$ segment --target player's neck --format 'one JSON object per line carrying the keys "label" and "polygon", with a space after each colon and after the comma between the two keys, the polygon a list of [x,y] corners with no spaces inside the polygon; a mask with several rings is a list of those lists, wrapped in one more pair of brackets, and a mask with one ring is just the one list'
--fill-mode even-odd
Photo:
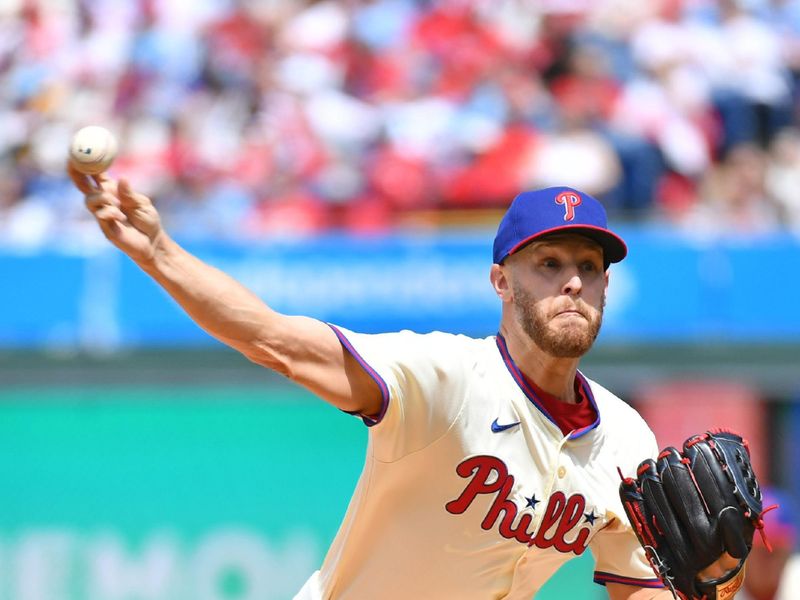
{"label": "player's neck", "polygon": [[557,358],[546,353],[540,348],[526,335],[511,328],[501,326],[500,331],[505,340],[511,358],[523,374],[545,392],[565,402],[576,403],[574,382],[579,362],[579,358]]}

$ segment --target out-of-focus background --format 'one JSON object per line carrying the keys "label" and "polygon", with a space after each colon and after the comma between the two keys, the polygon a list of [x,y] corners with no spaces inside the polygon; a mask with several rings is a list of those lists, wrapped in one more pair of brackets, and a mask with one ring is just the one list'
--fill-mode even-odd
{"label": "out-of-focus background", "polygon": [[[800,0],[338,0],[0,0],[0,600],[287,600],[319,564],[346,506],[362,464],[366,435],[363,426],[211,340],[125,258],[106,243],[64,175],[66,150],[73,131],[90,123],[111,128],[122,147],[113,171],[153,197],[171,233],[200,257],[230,273],[281,311],[316,316],[360,331],[437,330],[493,335],[500,310],[488,284],[492,234],[504,207],[524,188],[571,184],[604,200],[613,225],[630,244],[630,258],[613,269],[604,329],[583,370],[639,408],[666,446],[711,426],[732,426],[749,438],[760,479],[794,497],[800,492],[800,308]],[[584,556],[565,567],[539,598],[603,598],[591,579],[591,557]],[[780,598],[800,596],[796,579]],[[781,537],[790,556],[796,536]],[[783,521],[796,517],[784,502]]]}

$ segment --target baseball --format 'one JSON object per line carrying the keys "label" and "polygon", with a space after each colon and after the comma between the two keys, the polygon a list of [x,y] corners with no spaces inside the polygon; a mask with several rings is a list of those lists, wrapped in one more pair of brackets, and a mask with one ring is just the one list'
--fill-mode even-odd
{"label": "baseball", "polygon": [[88,175],[94,175],[104,172],[110,167],[116,156],[117,150],[117,142],[112,133],[104,127],[96,126],[87,126],[77,131],[72,139],[69,154],[73,165],[81,172]]}

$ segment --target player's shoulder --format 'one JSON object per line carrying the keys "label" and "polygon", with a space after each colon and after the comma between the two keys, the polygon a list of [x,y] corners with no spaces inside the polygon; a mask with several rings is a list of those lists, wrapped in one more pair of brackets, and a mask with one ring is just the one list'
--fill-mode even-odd
{"label": "player's shoulder", "polygon": [[471,347],[476,347],[480,345],[490,338],[476,338],[463,334],[436,330],[427,332],[417,332],[409,330],[402,330],[397,333],[408,338],[413,338],[425,343],[436,343],[457,346]]}
{"label": "player's shoulder", "polygon": [[482,338],[469,336],[464,334],[458,334],[439,331],[435,331],[427,333],[419,334],[414,334],[417,338],[417,343],[441,350],[453,352],[462,356],[470,356],[477,360],[481,357],[489,354],[493,356],[498,354],[497,342],[495,336],[491,336]]}
{"label": "player's shoulder", "polygon": [[484,350],[488,350],[494,353],[497,353],[497,345],[495,336],[481,338],[477,337],[473,337],[463,334],[456,334],[437,331],[426,334],[432,339],[436,340],[445,345],[462,348],[468,351],[473,352]]}
{"label": "player's shoulder", "polygon": [[437,362],[467,362],[483,353],[484,349],[495,347],[494,338],[475,338],[465,335],[440,331],[418,332],[406,329],[387,333],[357,333],[342,327],[333,326],[338,335],[351,343],[357,349],[363,349],[368,352],[374,350],[400,358],[404,356],[413,356]]}
{"label": "player's shoulder", "polygon": [[487,341],[493,338],[475,338],[462,334],[458,334],[441,331],[418,332],[406,329],[394,332],[375,334],[366,334],[376,338],[382,338],[399,343],[407,344],[421,347],[457,349],[475,350],[486,345]]}

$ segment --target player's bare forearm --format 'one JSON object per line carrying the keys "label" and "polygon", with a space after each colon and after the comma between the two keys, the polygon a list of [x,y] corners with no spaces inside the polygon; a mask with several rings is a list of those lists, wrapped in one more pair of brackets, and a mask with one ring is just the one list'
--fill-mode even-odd
{"label": "player's bare forearm", "polygon": [[[292,377],[292,363],[291,348],[285,346],[290,338],[291,318],[277,313],[251,292],[227,274],[205,263],[183,249],[166,234],[162,234],[152,256],[136,260],[137,264],[164,288],[195,322],[210,334],[226,344],[240,351],[253,361],[275,370],[287,376]],[[324,332],[308,332],[314,337],[322,337]],[[306,329],[314,326],[305,323]],[[325,326],[319,323],[320,330]]]}
{"label": "player's bare forearm", "polygon": [[372,414],[378,411],[380,397],[374,383],[361,368],[351,364],[352,357],[343,350],[337,337],[327,325],[315,319],[301,316],[287,316],[275,311],[249,290],[224,272],[205,263],[183,249],[164,233],[151,260],[139,261],[139,266],[161,285],[195,322],[210,334],[248,357],[251,361],[271,369],[299,383],[338,407]]}

